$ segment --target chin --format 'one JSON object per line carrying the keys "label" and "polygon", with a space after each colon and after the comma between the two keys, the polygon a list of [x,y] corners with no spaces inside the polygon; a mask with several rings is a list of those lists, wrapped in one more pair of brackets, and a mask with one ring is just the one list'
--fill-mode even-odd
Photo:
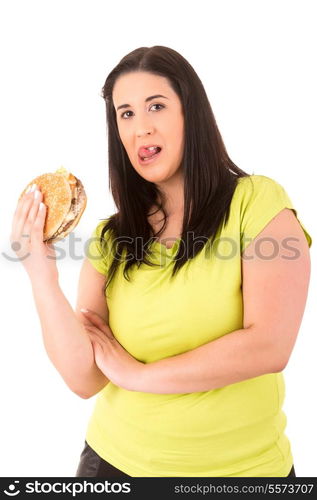
{"label": "chin", "polygon": [[165,182],[169,179],[170,179],[172,175],[170,174],[165,173],[161,171],[155,171],[157,172],[152,171],[154,172],[149,172],[148,175],[144,175],[144,172],[142,176],[145,180],[146,180],[153,183],[160,183]]}

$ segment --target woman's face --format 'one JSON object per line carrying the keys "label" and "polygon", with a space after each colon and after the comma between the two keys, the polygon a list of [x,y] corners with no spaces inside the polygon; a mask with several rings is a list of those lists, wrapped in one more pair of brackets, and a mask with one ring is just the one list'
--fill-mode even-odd
{"label": "woman's face", "polygon": [[[147,72],[134,72],[120,76],[113,87],[113,100],[116,112],[117,122],[120,137],[131,163],[140,176],[150,182],[163,185],[169,179],[175,175],[180,166],[183,155],[184,143],[184,121],[181,102],[178,96],[171,87],[167,79]],[[143,164],[139,157],[139,148],[144,145],[158,145],[163,149],[149,164]],[[147,100],[150,96],[162,96]]]}

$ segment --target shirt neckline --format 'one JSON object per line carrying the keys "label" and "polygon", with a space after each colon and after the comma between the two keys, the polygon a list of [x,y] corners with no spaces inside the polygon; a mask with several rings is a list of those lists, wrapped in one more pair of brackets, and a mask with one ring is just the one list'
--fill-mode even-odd
{"label": "shirt neckline", "polygon": [[152,246],[156,247],[162,250],[166,253],[173,253],[177,248],[179,244],[180,240],[180,238],[176,239],[173,244],[170,248],[167,248],[163,243],[154,240],[152,243]]}

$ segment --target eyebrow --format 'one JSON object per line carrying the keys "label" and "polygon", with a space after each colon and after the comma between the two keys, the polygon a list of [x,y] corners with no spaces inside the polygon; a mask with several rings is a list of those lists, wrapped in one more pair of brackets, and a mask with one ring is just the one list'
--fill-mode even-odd
{"label": "eyebrow", "polygon": [[[150,96],[145,99],[145,102],[147,102],[154,99],[159,98],[164,98],[168,99],[168,98],[162,95],[158,94],[156,95]],[[123,104],[117,107],[117,111],[122,108],[132,107],[131,106],[130,104]]]}

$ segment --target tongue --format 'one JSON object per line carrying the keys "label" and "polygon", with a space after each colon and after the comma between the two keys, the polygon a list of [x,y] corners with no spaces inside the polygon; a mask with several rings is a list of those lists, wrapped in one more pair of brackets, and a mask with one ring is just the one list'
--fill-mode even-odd
{"label": "tongue", "polygon": [[156,149],[152,151],[147,150],[146,148],[142,148],[141,150],[140,148],[139,154],[142,158],[144,157],[149,158],[153,156],[158,153],[158,149]]}

